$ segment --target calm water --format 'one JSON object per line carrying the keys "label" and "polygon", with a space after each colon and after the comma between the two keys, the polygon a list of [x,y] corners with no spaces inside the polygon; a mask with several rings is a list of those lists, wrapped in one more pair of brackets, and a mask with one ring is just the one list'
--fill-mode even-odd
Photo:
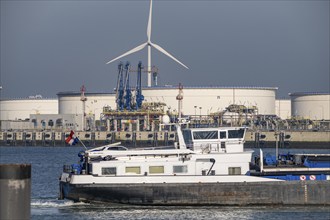
{"label": "calm water", "polygon": [[[143,219],[147,220],[152,219],[265,219],[269,220],[276,219],[325,219],[330,220],[330,207],[276,207],[257,206],[251,207],[208,207],[204,206],[200,207],[161,207],[118,205],[92,204],[76,203],[67,200],[61,201],[57,200],[58,192],[58,178],[61,172],[63,164],[70,164],[79,161],[77,154],[82,148],[75,147],[0,147],[0,163],[28,163],[32,164],[32,192],[31,211],[32,219],[136,219]],[[319,150],[309,151],[305,149],[303,150],[290,150],[290,152],[329,153],[328,150]],[[287,153],[289,150],[280,150],[280,152]],[[266,152],[275,150],[267,149]]]}

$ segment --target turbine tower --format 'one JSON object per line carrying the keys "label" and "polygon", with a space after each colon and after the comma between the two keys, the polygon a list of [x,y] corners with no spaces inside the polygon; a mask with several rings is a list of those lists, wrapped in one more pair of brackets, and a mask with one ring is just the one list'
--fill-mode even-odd
{"label": "turbine tower", "polygon": [[151,42],[151,33],[152,13],[152,0],[150,2],[150,7],[148,23],[147,30],[147,42],[144,43],[138,46],[119,56],[113,59],[106,63],[108,64],[123,57],[141,50],[147,46],[148,46],[148,69],[147,67],[148,75],[148,87],[151,87],[151,47],[153,47],[157,50],[161,52],[175,61],[184,67],[188,69],[190,69],[164,49],[160,46],[156,44]]}

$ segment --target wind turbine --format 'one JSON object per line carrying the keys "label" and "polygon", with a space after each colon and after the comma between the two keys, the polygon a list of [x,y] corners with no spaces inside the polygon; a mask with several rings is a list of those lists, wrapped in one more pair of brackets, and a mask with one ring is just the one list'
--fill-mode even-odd
{"label": "wind turbine", "polygon": [[184,67],[188,69],[190,69],[189,68],[164,49],[160,46],[156,44],[151,42],[151,32],[152,14],[152,0],[150,2],[150,7],[148,23],[147,30],[147,42],[144,43],[138,46],[119,56],[113,59],[106,63],[108,64],[123,57],[141,50],[147,46],[148,46],[148,87],[151,87],[151,47],[153,47],[157,50],[161,52],[169,57]]}

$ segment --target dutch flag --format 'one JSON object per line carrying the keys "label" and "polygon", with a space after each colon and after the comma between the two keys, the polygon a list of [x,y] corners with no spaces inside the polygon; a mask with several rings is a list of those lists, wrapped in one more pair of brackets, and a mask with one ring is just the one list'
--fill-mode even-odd
{"label": "dutch flag", "polygon": [[70,145],[74,145],[78,143],[79,141],[78,136],[77,138],[72,130],[71,129],[70,135],[66,138],[65,142]]}

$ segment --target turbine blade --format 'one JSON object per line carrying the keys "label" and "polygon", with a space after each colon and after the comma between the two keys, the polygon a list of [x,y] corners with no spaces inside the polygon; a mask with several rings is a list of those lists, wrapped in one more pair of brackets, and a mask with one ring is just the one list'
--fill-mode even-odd
{"label": "turbine blade", "polygon": [[153,43],[149,42],[149,44],[159,51],[166,55],[181,65],[187,69],[189,69],[188,67],[178,60],[164,49],[158,45]]}
{"label": "turbine blade", "polygon": [[106,63],[107,64],[108,64],[123,57],[136,52],[143,49],[148,43],[144,43],[136,47],[121,55],[113,59]]}
{"label": "turbine blade", "polygon": [[148,20],[147,33],[148,42],[150,42],[151,37],[151,33],[152,19],[152,0],[150,2],[149,18]]}

